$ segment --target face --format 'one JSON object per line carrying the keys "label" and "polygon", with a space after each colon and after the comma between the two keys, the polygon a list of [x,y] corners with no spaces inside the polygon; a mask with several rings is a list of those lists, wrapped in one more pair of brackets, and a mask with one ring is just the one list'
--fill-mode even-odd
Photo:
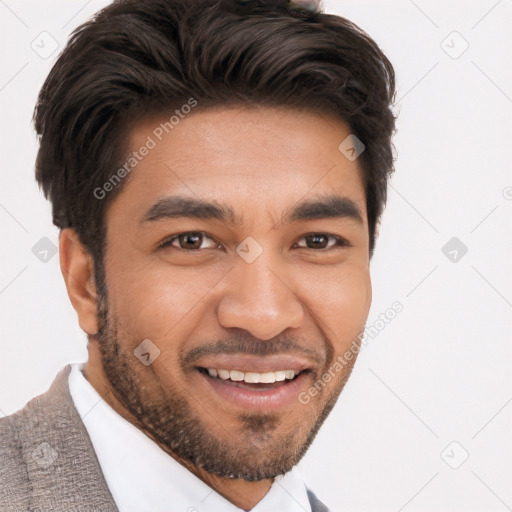
{"label": "face", "polygon": [[[318,114],[284,108],[252,108],[218,108],[195,112],[184,119],[159,141],[153,131],[166,119],[152,118],[140,123],[132,133],[131,148],[134,152],[148,143],[148,135],[156,144],[131,172],[120,193],[106,211],[107,247],[104,261],[106,293],[98,309],[99,337],[103,368],[116,397],[146,433],[179,459],[219,476],[252,480],[274,477],[291,469],[303,456],[338,397],[357,357],[340,366],[335,364],[363,331],[370,307],[369,242],[364,186],[357,160],[349,161],[337,148],[350,133],[345,124]],[[301,399],[316,382],[318,390]]]}

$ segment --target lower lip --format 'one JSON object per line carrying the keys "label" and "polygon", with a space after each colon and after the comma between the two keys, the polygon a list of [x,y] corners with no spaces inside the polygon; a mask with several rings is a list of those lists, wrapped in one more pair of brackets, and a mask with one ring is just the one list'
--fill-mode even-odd
{"label": "lower lip", "polygon": [[310,372],[306,371],[297,376],[294,380],[288,381],[274,388],[263,388],[260,390],[253,390],[241,388],[216,378],[209,377],[203,373],[198,371],[199,375],[214,392],[224,400],[240,408],[248,410],[262,409],[267,410],[278,410],[294,403],[299,403],[298,397],[301,391],[305,389],[305,385],[310,376]]}

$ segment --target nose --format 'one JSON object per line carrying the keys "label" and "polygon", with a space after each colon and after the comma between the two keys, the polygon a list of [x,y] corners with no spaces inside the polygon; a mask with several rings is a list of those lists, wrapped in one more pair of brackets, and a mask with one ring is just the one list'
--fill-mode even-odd
{"label": "nose", "polygon": [[293,290],[293,285],[280,267],[263,257],[265,253],[251,263],[240,260],[229,274],[229,279],[224,282],[225,288],[217,310],[218,321],[223,328],[239,328],[249,331],[253,336],[263,340],[267,340],[273,338],[288,328],[298,328],[301,324],[304,314],[303,306]]}

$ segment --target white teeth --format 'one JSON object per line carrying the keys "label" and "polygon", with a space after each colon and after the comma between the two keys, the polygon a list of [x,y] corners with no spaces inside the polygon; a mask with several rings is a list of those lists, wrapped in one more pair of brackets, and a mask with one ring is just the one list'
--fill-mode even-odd
{"label": "white teeth", "polygon": [[230,372],[230,376],[231,380],[236,381],[243,381],[244,379],[244,372],[243,372],[236,370],[231,370]]}
{"label": "white teeth", "polygon": [[260,374],[260,382],[265,383],[272,383],[276,381],[274,372],[267,372],[265,373]]}
{"label": "white teeth", "polygon": [[227,370],[223,369],[219,369],[218,371],[218,375],[222,380],[226,380],[230,378],[230,372]]}
{"label": "white teeth", "polygon": [[237,382],[245,381],[247,383],[268,383],[281,382],[294,379],[301,371],[295,370],[281,370],[270,372],[245,372],[238,370],[230,370],[209,368],[207,371],[210,377],[217,377],[223,380],[231,380]]}
{"label": "white teeth", "polygon": [[282,370],[284,371],[278,371],[274,372],[275,376],[275,381],[284,381],[286,378],[286,371]]}
{"label": "white teeth", "polygon": [[247,383],[258,383],[260,382],[260,378],[262,374],[254,372],[246,372],[244,375],[244,381]]}

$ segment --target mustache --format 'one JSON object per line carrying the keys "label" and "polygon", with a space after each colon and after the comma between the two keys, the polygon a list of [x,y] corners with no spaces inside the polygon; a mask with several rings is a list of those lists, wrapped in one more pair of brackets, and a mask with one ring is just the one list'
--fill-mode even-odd
{"label": "mustache", "polygon": [[235,336],[226,340],[208,343],[181,353],[179,358],[181,365],[185,367],[196,364],[201,358],[209,355],[224,354],[242,354],[260,356],[279,354],[303,355],[318,365],[324,364],[332,358],[333,352],[333,348],[329,342],[318,344],[318,348],[307,347],[290,339],[263,340],[239,336]]}

